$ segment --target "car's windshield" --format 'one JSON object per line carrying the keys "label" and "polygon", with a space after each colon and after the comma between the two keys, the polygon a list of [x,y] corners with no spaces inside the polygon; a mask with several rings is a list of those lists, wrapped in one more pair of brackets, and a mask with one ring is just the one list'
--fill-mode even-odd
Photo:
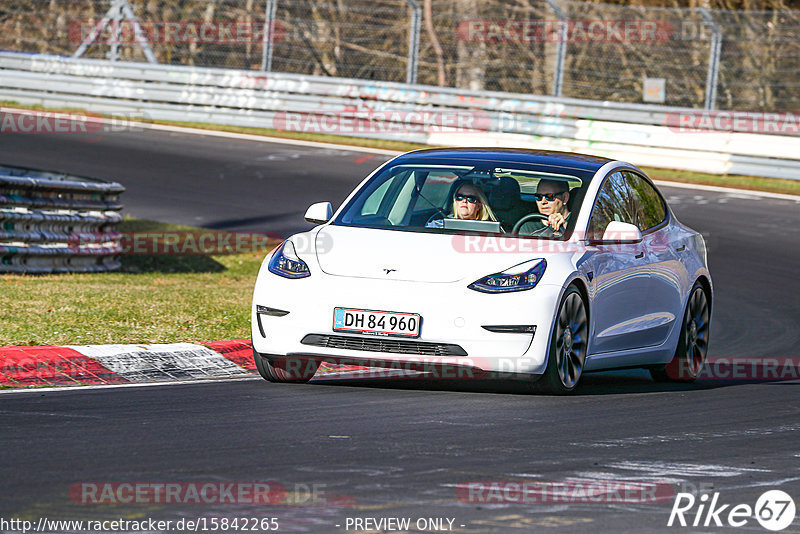
{"label": "car's windshield", "polygon": [[[468,232],[508,233],[516,232],[520,237],[533,237],[551,239],[563,239],[571,232],[576,218],[571,215],[581,201],[588,178],[585,172],[576,169],[501,163],[495,164],[470,162],[455,164],[420,164],[400,163],[383,168],[357,192],[334,222],[339,225],[421,232],[455,233]],[[548,218],[557,212],[563,218],[555,232],[548,228]]]}

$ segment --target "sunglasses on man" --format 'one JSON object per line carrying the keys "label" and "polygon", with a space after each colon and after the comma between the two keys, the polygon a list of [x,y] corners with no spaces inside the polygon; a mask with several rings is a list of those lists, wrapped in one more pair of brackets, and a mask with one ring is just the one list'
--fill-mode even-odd
{"label": "sunglasses on man", "polygon": [[535,200],[538,201],[542,201],[540,200],[545,199],[550,202],[554,201],[557,198],[561,198],[559,197],[563,194],[561,193],[553,193],[541,194],[537,193],[533,195]]}
{"label": "sunglasses on man", "polygon": [[456,194],[454,197],[455,201],[459,202],[465,200],[469,203],[474,204],[479,203],[480,201],[477,197],[470,195]]}

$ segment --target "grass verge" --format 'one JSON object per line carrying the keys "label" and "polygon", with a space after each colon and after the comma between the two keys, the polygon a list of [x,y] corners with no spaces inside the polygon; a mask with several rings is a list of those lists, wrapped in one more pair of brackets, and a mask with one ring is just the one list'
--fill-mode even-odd
{"label": "grass verge", "polygon": [[[202,123],[155,120],[146,119],[139,122],[170,125],[192,128],[258,135],[271,137],[366,147],[400,151],[406,151],[423,148],[432,148],[432,146],[415,143],[302,132],[294,132],[262,128],[243,127]],[[761,191],[796,195],[800,195],[800,180],[779,179],[754,176],[727,175],[718,175],[688,171],[642,167],[653,178],[659,180]],[[84,112],[86,110],[45,108],[41,106],[22,106],[17,103],[8,101],[0,101],[0,105],[12,108],[42,110],[56,112]]]}
{"label": "grass verge", "polygon": [[[0,276],[0,293],[4,304],[0,309],[0,346],[127,343],[199,342],[250,337],[249,312],[255,279],[266,250],[217,256],[196,255],[150,256],[122,255],[123,268],[118,272],[101,274],[66,274],[33,276],[8,274]],[[123,232],[202,231],[195,228],[138,220],[125,220],[118,229]]]}
{"label": "grass verge", "polygon": [[800,195],[800,180],[779,179],[753,176],[725,175],[714,175],[689,171],[683,171],[641,167],[652,179],[692,184],[708,185],[712,186],[795,195]]}

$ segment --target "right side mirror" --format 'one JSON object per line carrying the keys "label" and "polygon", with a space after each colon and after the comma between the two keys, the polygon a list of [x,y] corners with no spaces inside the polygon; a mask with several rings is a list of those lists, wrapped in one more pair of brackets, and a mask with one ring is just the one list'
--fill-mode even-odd
{"label": "right side mirror", "polygon": [[331,202],[320,202],[312,205],[308,208],[305,214],[304,219],[308,222],[315,224],[323,224],[329,221],[332,217],[333,213]]}
{"label": "right side mirror", "polygon": [[617,221],[611,221],[606,228],[603,234],[602,241],[604,243],[636,243],[642,241],[642,235],[640,229],[633,224]]}

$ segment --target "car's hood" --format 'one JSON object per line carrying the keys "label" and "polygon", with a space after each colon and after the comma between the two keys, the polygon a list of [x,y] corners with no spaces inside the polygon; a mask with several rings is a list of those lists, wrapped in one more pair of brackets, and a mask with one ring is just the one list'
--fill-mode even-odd
{"label": "car's hood", "polygon": [[316,235],[315,246],[319,266],[328,275],[439,283],[455,282],[467,279],[471,282],[483,276],[498,272],[525,261],[549,255],[530,251],[518,252],[512,247],[503,247],[503,243],[517,240],[498,236],[484,237],[397,231],[336,226],[324,226]]}

